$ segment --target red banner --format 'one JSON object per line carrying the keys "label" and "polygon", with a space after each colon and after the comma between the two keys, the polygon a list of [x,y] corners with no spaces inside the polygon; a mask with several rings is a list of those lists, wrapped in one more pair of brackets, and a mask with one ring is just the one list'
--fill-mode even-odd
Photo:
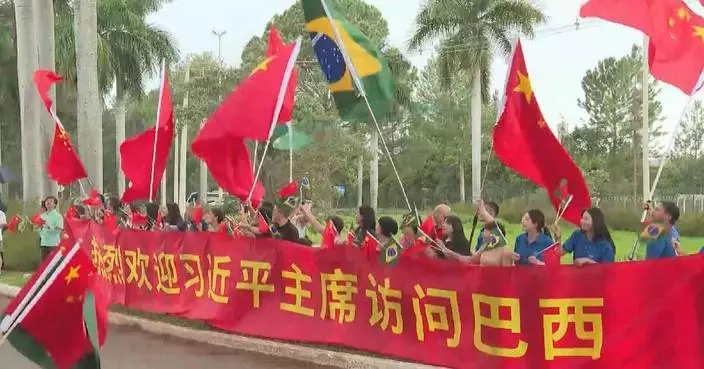
{"label": "red banner", "polygon": [[701,369],[704,363],[704,256],[694,256],[666,260],[571,267],[476,267],[443,260],[407,259],[392,267],[369,262],[362,251],[351,248],[312,249],[278,240],[231,239],[219,234],[122,231],[114,235],[94,223],[71,223],[73,236],[80,237],[105,281],[113,303],[132,308],[205,321],[214,327],[235,333],[293,341],[339,345],[418,362],[456,368],[537,368]]}

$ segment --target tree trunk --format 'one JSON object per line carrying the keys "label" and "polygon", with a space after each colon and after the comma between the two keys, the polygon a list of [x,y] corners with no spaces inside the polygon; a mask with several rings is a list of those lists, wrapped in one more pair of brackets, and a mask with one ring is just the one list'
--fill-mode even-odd
{"label": "tree trunk", "polygon": [[[55,44],[54,13],[53,0],[33,0],[32,7],[34,19],[35,19],[34,26],[36,45],[38,52],[38,65],[40,69],[55,70]],[[38,106],[39,111],[40,139],[37,149],[41,163],[46,163],[53,138],[55,124],[49,114],[42,111],[41,106]],[[50,194],[55,196],[59,193],[57,183],[49,178],[46,170],[41,170],[42,180],[42,192],[44,196]],[[57,112],[56,99],[56,92],[54,87],[49,92],[54,104],[54,108]]]}
{"label": "tree trunk", "polygon": [[472,153],[472,195],[474,201],[478,200],[481,196],[481,109],[482,105],[481,94],[482,87],[481,82],[481,71],[478,67],[474,74],[472,82],[471,111],[471,131]]}
{"label": "tree trunk", "polygon": [[81,157],[84,162],[89,179],[97,190],[103,191],[103,181],[102,160],[103,156],[102,129],[102,113],[98,79],[97,49],[98,45],[97,26],[97,0],[75,0],[75,32],[77,80],[77,110],[78,146]]}
{"label": "tree trunk", "polygon": [[32,85],[32,72],[38,68],[38,58],[34,32],[32,4],[32,0],[14,0],[17,35],[17,60],[18,88],[20,103],[20,118],[21,128],[23,199],[26,204],[30,201],[36,201],[42,197],[42,173],[45,172],[41,166],[39,147],[43,141],[40,135],[39,119],[40,105],[38,96]]}
{"label": "tree trunk", "polygon": [[379,149],[379,135],[376,130],[372,130],[371,134],[370,145],[371,156],[370,163],[370,206],[376,210],[378,206],[378,181]]}
{"label": "tree trunk", "polygon": [[362,206],[363,202],[363,180],[364,166],[363,157],[361,154],[358,160],[357,177],[357,206],[358,208]]}
{"label": "tree trunk", "polygon": [[[179,149],[180,148],[179,141],[179,130],[180,129],[176,128],[173,146],[174,152],[173,150],[174,155],[173,164],[174,162],[173,171],[173,183],[172,181],[173,189],[173,203],[179,205],[179,170],[180,166],[179,164],[180,160]],[[180,128],[185,130],[185,127]],[[178,121],[176,125],[178,128]]]}
{"label": "tree trunk", "polygon": [[187,166],[188,136],[188,126],[184,125],[181,130],[180,145],[181,145],[179,154],[180,158],[179,163],[179,170],[180,174],[179,179],[179,205],[182,212],[185,212],[187,204],[186,205],[187,179]]}
{"label": "tree trunk", "polygon": [[116,84],[116,98],[114,107],[116,134],[116,149],[117,161],[116,159],[117,166],[116,170],[117,174],[117,184],[118,196],[122,196],[126,188],[125,177],[124,173],[121,168],[120,146],[125,140],[126,134],[126,130],[125,126],[126,122],[126,96],[124,90],[119,81]]}

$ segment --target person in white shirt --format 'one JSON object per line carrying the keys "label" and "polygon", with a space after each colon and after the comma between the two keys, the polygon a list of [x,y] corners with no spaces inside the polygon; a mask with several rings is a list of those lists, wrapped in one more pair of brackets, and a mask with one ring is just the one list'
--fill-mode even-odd
{"label": "person in white shirt", "polygon": [[7,222],[6,215],[4,211],[0,210],[0,272],[1,272],[4,266],[4,254],[3,233],[7,227]]}

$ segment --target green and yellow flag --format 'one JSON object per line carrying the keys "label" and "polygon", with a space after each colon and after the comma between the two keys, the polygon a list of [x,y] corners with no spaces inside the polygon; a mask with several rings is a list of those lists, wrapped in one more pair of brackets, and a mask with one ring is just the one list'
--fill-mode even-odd
{"label": "green and yellow flag", "polygon": [[[366,96],[375,115],[379,119],[387,114],[391,108],[394,90],[389,66],[379,50],[364,34],[346,20],[342,14],[336,9],[334,0],[302,0],[307,30],[310,34],[314,50],[334,98],[341,118],[348,121],[372,122],[364,98]],[[355,83],[355,78],[359,80],[359,85]]]}

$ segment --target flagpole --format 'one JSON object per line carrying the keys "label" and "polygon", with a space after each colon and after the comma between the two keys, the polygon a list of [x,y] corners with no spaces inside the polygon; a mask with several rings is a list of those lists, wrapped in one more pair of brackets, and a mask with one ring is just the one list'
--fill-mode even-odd
{"label": "flagpole", "polygon": [[282,81],[276,103],[274,113],[270,127],[268,136],[259,165],[257,166],[255,176],[249,193],[245,203],[250,203],[257,182],[261,173],[261,168],[269,148],[271,139],[282,109],[284,101],[290,80],[295,67],[295,63],[300,51],[302,37],[299,36],[295,42],[294,48],[289,58]]}
{"label": "flagpole", "polygon": [[289,152],[289,183],[293,181],[293,135],[292,137],[293,131],[292,122],[288,122],[288,130]]}
{"label": "flagpole", "polygon": [[253,171],[256,170],[256,164],[258,157],[258,141],[255,140],[254,151],[253,156],[252,167]]}
{"label": "flagpole", "polygon": [[152,202],[154,194],[153,193],[153,186],[154,182],[156,153],[158,138],[161,108],[162,100],[164,92],[165,68],[165,58],[162,62],[160,74],[160,87],[159,98],[157,108],[156,120],[154,138],[151,167],[150,181],[149,194],[149,201]]}
{"label": "flagpole", "polygon": [[364,100],[373,122],[381,140],[383,146],[400,186],[403,195],[409,211],[413,211],[405,189],[386,142],[384,138],[375,114],[372,109],[365,91],[354,66],[346,50],[335,21],[331,16],[325,0],[320,0],[322,6],[325,12],[335,36],[336,40],[352,78],[361,96]]}
{"label": "flagpole", "polygon": [[[671,136],[665,151],[660,161],[656,176],[648,194],[646,201],[652,201],[656,189],[665,164],[674,147],[675,142],[680,128],[688,110],[694,99],[694,95],[696,91],[696,85],[695,88],[691,93],[683,108],[683,109]],[[636,231],[636,236],[630,252],[628,256],[628,260],[634,260],[636,251],[637,251],[639,238],[639,233]],[[645,222],[649,209],[645,209],[642,214],[641,219],[641,223]]]}

